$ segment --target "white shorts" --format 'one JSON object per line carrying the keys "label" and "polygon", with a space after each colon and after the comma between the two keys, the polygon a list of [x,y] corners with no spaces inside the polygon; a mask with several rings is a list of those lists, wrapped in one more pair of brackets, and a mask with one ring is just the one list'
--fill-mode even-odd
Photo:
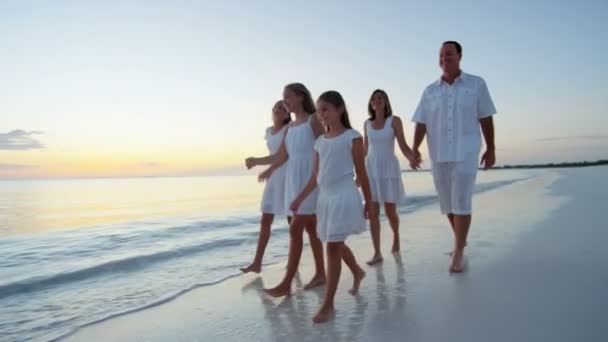
{"label": "white shorts", "polygon": [[442,214],[470,215],[472,211],[472,200],[478,167],[478,154],[472,154],[463,161],[455,162],[443,162],[433,163],[432,171],[435,186],[439,197],[440,207]]}

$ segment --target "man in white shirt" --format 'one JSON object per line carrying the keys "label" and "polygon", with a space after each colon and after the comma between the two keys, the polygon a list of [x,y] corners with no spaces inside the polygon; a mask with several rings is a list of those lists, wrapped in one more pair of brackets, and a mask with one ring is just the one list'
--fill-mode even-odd
{"label": "man in white shirt", "polygon": [[[462,47],[457,41],[447,41],[442,44],[439,60],[442,71],[442,77],[425,88],[412,120],[416,123],[413,148],[420,161],[419,148],[426,134],[429,153],[432,163],[433,179],[439,196],[441,211],[447,216],[455,236],[455,243],[449,272],[462,272],[463,268],[462,262],[471,220],[472,209],[471,205],[477,171],[477,163],[482,146],[480,127],[486,142],[486,150],[481,159],[481,163],[485,169],[491,168],[495,162],[494,128],[492,116],[496,111],[485,82],[482,78],[462,72],[460,66],[462,55]],[[419,164],[413,163],[412,168],[418,168]]]}

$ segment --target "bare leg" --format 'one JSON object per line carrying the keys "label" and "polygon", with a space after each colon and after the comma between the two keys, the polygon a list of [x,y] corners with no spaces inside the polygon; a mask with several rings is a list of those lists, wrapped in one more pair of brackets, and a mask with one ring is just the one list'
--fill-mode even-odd
{"label": "bare leg", "polygon": [[[287,218],[288,226],[290,226],[292,221],[292,216],[288,216]],[[287,269],[287,264],[285,264],[285,269]]]}
{"label": "bare leg", "polygon": [[255,256],[252,264],[247,267],[239,269],[244,273],[253,272],[258,274],[261,270],[262,262],[265,250],[267,246],[271,233],[271,226],[273,221],[274,215],[265,213],[262,216],[260,226],[260,232]]}
{"label": "bare leg", "polygon": [[[452,229],[454,236],[455,239],[456,237],[456,233],[454,219],[455,215],[453,214],[448,214],[447,217],[450,223],[450,225]],[[447,254],[451,256],[453,255],[453,251],[452,251]],[[465,240],[465,247],[467,246],[467,242]]]}
{"label": "bare leg", "polygon": [[353,275],[353,287],[348,291],[352,295],[356,295],[359,289],[361,281],[366,275],[364,271],[357,262],[350,248],[344,243],[342,250],[342,259],[351,271]]}
{"label": "bare leg", "polygon": [[305,290],[311,289],[325,284],[326,280],[325,272],[325,268],[323,254],[323,245],[318,237],[316,227],[316,216],[307,217],[305,224],[305,229],[309,236],[310,245],[312,250],[315,266],[316,271],[314,276],[312,280],[306,285],[304,287]]}
{"label": "bare leg", "polygon": [[385,203],[385,211],[389,221],[391,228],[393,232],[393,242],[392,253],[400,252],[400,246],[399,223],[399,217],[397,213],[397,209],[395,203]]}
{"label": "bare leg", "polygon": [[302,253],[303,243],[303,230],[304,218],[301,216],[295,216],[292,221],[290,227],[290,243],[288,260],[286,273],[283,279],[276,287],[269,289],[265,289],[266,293],[274,297],[286,296],[290,295],[291,285],[297,271]]}
{"label": "bare leg", "polygon": [[455,241],[454,253],[452,257],[452,262],[450,268],[450,272],[458,273],[463,271],[462,261],[465,247],[470,226],[471,220],[471,215],[454,215],[454,219]]}
{"label": "bare leg", "polygon": [[375,211],[378,216],[370,218],[370,229],[374,250],[374,254],[372,258],[367,263],[369,266],[374,265],[382,261],[383,259],[381,251],[380,234],[380,230],[379,209],[380,207],[378,202],[374,202],[371,204],[375,207]]}
{"label": "bare leg", "polygon": [[329,242],[327,245],[328,273],[327,275],[328,279],[324,301],[318,312],[313,318],[313,322],[320,323],[328,321],[334,311],[334,299],[340,276],[341,270],[343,242]]}
{"label": "bare leg", "polygon": [[448,219],[453,232],[455,235],[455,229],[454,218],[454,214],[451,213],[447,214],[447,216]]}

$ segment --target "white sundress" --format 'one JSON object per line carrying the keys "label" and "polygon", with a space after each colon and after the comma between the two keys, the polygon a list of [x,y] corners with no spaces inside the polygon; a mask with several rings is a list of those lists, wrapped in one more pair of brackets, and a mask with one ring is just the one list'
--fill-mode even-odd
{"label": "white sundress", "polygon": [[405,199],[405,194],[399,162],[395,154],[395,149],[394,145],[395,137],[392,125],[393,116],[386,118],[383,129],[374,129],[370,120],[365,121],[368,140],[368,149],[365,161],[367,171],[372,195],[372,201],[380,203],[390,203],[401,204]]}
{"label": "white sundress", "polygon": [[364,216],[364,208],[361,195],[354,181],[354,166],[352,152],[353,140],[362,136],[354,129],[348,129],[337,137],[329,138],[322,136],[317,140],[314,147],[319,155],[319,168],[317,178],[319,191],[317,207],[317,232],[320,239],[325,242],[334,242],[345,241],[349,235],[358,234],[366,231],[366,224]]}
{"label": "white sundress", "polygon": [[[281,215],[285,213],[285,165],[283,165],[275,170],[265,184],[261,202],[261,212],[268,214]],[[274,154],[278,151],[283,139],[287,125],[274,134],[272,134],[272,127],[267,128],[266,131],[265,138],[269,153]]]}
{"label": "white sundress", "polygon": [[[309,181],[313,174],[314,158],[314,151],[313,149],[316,138],[310,122],[312,115],[303,123],[298,125],[290,125],[285,137],[285,145],[288,155],[288,159],[286,167],[285,196],[285,211],[287,216],[292,216],[295,214],[288,208],[291,204],[301,192]],[[299,208],[297,214],[302,215],[314,215],[316,211],[317,195],[318,191],[314,190],[303,202]]]}

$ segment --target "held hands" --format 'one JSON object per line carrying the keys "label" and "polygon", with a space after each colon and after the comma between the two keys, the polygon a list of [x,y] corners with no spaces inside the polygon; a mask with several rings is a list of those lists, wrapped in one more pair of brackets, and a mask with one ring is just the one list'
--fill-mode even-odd
{"label": "held hands", "polygon": [[406,156],[410,164],[411,169],[415,170],[419,170],[422,160],[420,152],[416,149],[414,149],[407,155]]}
{"label": "held hands", "polygon": [[487,149],[485,153],[482,156],[481,160],[480,165],[483,165],[484,170],[488,170],[494,166],[496,160],[495,153],[494,149]]}

